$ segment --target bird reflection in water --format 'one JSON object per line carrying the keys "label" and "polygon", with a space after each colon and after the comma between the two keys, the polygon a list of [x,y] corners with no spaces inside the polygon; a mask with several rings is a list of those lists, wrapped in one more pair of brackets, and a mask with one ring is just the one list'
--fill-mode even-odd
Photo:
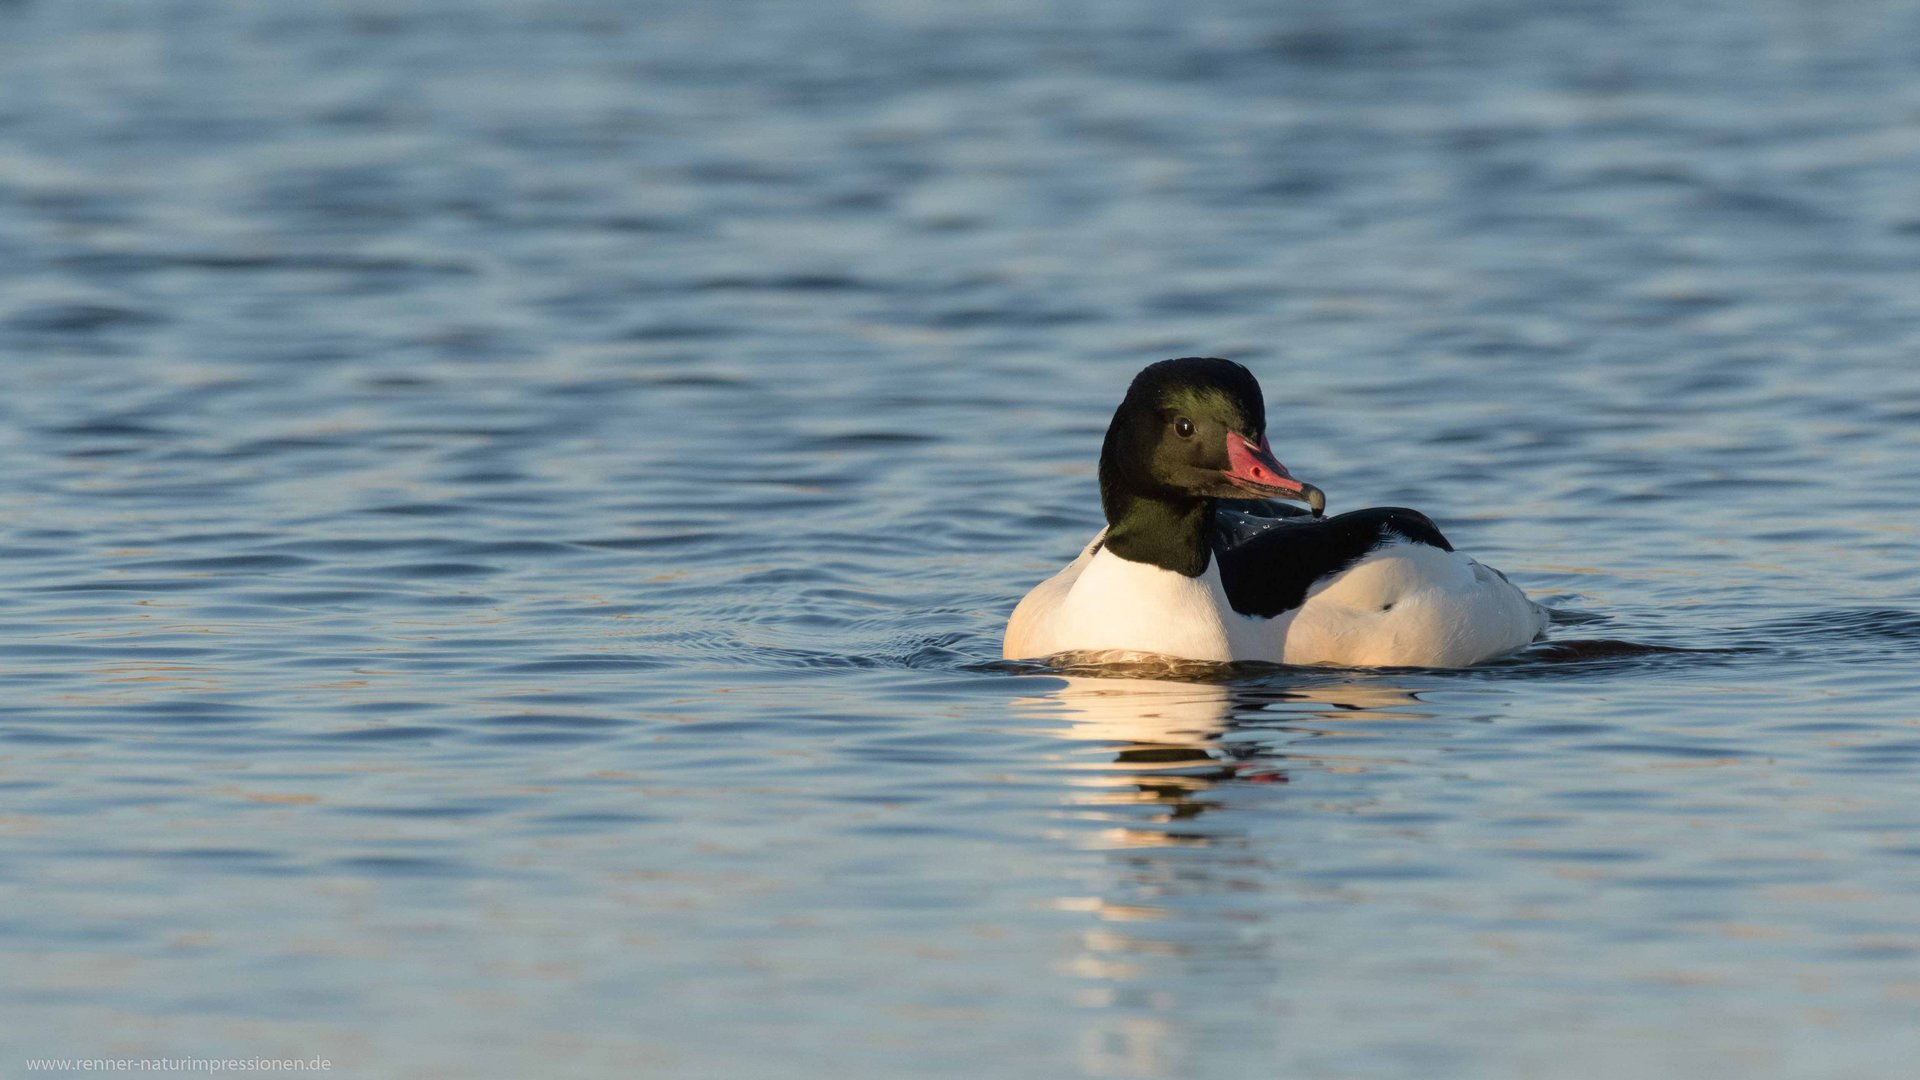
{"label": "bird reflection in water", "polygon": [[1315,753],[1305,747],[1331,726],[1344,727],[1356,722],[1428,719],[1413,691],[1379,679],[1312,673],[1296,679],[1232,679],[1235,670],[1221,665],[1159,662],[1102,666],[1100,676],[1077,674],[1085,668],[1069,665],[1051,692],[1014,703],[1017,715],[1065,724],[1052,733],[1066,740],[1110,747],[1112,757],[1073,766],[1093,775],[1074,780],[1077,804],[1149,803],[1163,809],[1150,823],[1132,819],[1133,828],[1109,837],[1120,847],[1206,843],[1218,834],[1183,831],[1180,826],[1221,805],[1213,790],[1221,783],[1286,783],[1288,767],[1365,768],[1365,760]]}
{"label": "bird reflection in water", "polygon": [[[1068,834],[1074,846],[1104,851],[1104,866],[1085,878],[1086,895],[1056,897],[1053,907],[1087,917],[1064,964],[1082,983],[1076,999],[1087,1012],[1076,1036],[1081,1069],[1089,1077],[1145,1077],[1203,1071],[1215,993],[1252,994],[1279,1003],[1298,990],[1299,967],[1288,960],[1288,935],[1270,919],[1288,901],[1258,900],[1262,893],[1326,893],[1326,887],[1297,879],[1299,847],[1277,853],[1273,819],[1285,805],[1262,794],[1281,795],[1291,774],[1360,772],[1379,762],[1362,756],[1316,752],[1315,740],[1377,722],[1430,720],[1412,689],[1386,677],[1312,671],[1240,679],[1213,665],[1118,668],[1134,678],[1092,676],[1068,665],[1046,693],[1015,702],[1015,712],[1072,744],[1061,763],[1068,771],[1065,816],[1097,830]],[[1283,1028],[1278,1024],[1257,1037],[1278,1039]]]}

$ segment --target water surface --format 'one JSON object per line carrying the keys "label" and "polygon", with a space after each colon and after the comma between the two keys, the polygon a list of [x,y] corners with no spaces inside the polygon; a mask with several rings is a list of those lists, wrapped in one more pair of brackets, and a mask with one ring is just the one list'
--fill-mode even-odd
{"label": "water surface", "polygon": [[[12,3],[0,3],[0,1072],[38,1056],[327,1056],[341,1075],[377,1077],[1879,1077],[1920,1050],[1920,594],[1912,510],[1920,493],[1920,71],[1914,10],[1891,4],[1526,5],[1483,0],[1355,4],[458,3]],[[1407,503],[1565,616],[1554,646],[1470,672],[1286,672],[1120,679],[996,662],[1006,612],[1099,528],[1093,465],[1105,419],[1138,366],[1186,353],[1235,356],[1263,378],[1280,457],[1343,508]]]}

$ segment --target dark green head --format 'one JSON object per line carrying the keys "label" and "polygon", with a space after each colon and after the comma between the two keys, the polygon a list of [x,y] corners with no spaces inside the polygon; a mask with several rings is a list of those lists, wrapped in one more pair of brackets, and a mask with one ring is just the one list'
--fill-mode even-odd
{"label": "dark green head", "polygon": [[1191,357],[1155,362],[1136,376],[1108,429],[1100,462],[1101,497],[1109,525],[1108,544],[1123,557],[1195,575],[1205,570],[1208,556],[1206,537],[1214,499],[1284,498],[1324,507],[1324,496],[1314,487],[1293,479],[1272,454],[1267,442],[1264,403],[1258,383],[1246,368],[1226,359]]}

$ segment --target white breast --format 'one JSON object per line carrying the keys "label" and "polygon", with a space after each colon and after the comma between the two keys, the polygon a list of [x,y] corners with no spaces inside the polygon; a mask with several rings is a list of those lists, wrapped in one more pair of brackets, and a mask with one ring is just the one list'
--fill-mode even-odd
{"label": "white breast", "polygon": [[1214,564],[1196,578],[1121,558],[1098,545],[1104,533],[1065,569],[1031,591],[1014,611],[1002,651],[1009,658],[1035,658],[1080,651],[1145,653],[1207,661],[1255,660],[1290,664],[1352,666],[1464,666],[1519,649],[1545,629],[1545,613],[1501,575],[1461,554],[1414,543],[1389,543],[1312,588],[1300,608],[1274,617],[1244,616],[1231,609]]}
{"label": "white breast", "polygon": [[1214,566],[1198,578],[1121,558],[1103,546],[1104,530],[1073,563],[1029,593],[1019,604],[1009,622],[1002,654],[1010,658],[1041,657],[1072,651],[1131,652],[1222,662],[1234,659],[1229,633],[1220,613],[1229,609]]}

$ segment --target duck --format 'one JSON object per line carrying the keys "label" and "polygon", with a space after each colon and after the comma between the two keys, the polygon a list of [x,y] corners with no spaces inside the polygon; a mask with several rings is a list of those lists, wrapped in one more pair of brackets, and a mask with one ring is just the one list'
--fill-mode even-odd
{"label": "duck", "polygon": [[1030,590],[1012,611],[1002,643],[1006,659],[1043,660],[1072,653],[1076,660],[1246,662],[1337,667],[1467,667],[1520,650],[1545,635],[1550,614],[1499,571],[1456,551],[1431,518],[1415,510],[1387,505],[1325,516],[1325,493],[1293,476],[1272,452],[1260,383],[1244,365],[1218,357],[1183,357],[1150,364],[1133,379],[1106,432],[1097,472],[1106,525],[1065,568]]}

